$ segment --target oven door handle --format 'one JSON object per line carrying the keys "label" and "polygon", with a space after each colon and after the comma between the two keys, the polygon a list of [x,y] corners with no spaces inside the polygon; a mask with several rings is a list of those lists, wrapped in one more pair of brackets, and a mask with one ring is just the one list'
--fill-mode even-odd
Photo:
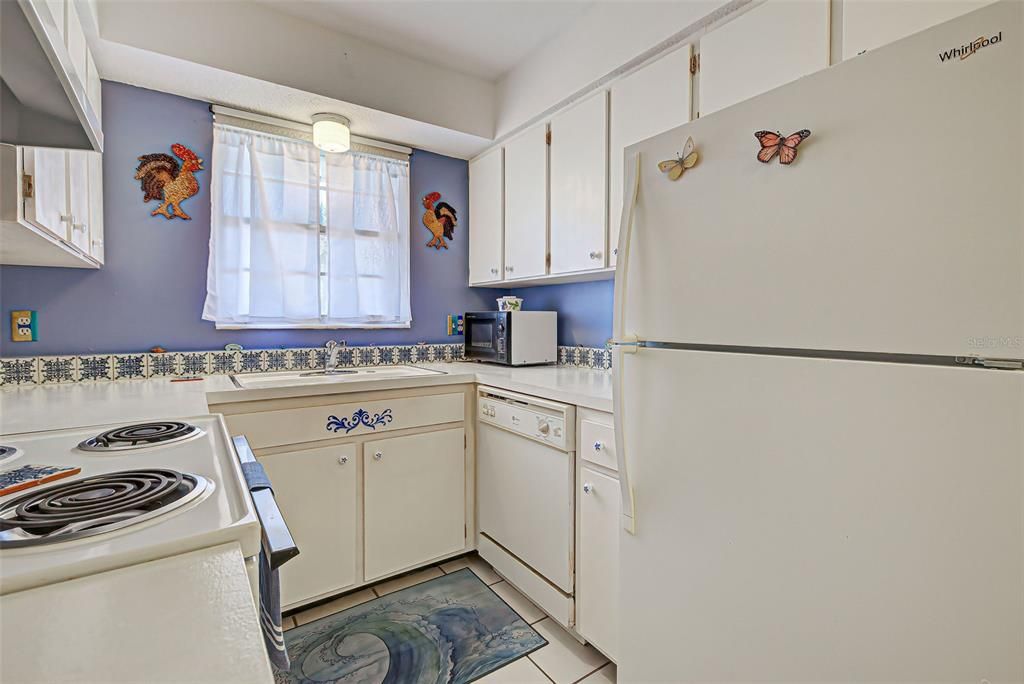
{"label": "oven door handle", "polygon": [[257,461],[245,436],[234,436],[232,440],[247,481],[248,486],[261,526],[261,539],[264,552],[268,559],[271,570],[275,570],[300,552],[296,545],[278,506],[269,482],[262,467]]}

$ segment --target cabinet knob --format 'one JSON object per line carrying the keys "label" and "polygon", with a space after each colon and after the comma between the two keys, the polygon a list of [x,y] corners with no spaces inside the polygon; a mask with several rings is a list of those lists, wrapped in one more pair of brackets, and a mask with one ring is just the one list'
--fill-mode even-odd
{"label": "cabinet knob", "polygon": [[590,258],[596,260],[602,258],[602,252],[600,251],[593,251],[589,254]]}
{"label": "cabinet knob", "polygon": [[599,441],[598,441],[594,443],[593,447],[595,451],[601,451],[603,448],[603,443]]}
{"label": "cabinet knob", "polygon": [[496,268],[491,268],[490,271],[493,275],[497,275],[499,272],[500,271]]}
{"label": "cabinet knob", "polygon": [[338,460],[339,464],[342,465],[346,465],[348,461],[348,457],[346,456],[340,456]]}
{"label": "cabinet knob", "polygon": [[583,488],[584,493],[589,495],[590,494],[594,491],[594,486],[592,483],[586,482],[588,483],[584,483]]}
{"label": "cabinet knob", "polygon": [[617,257],[618,250],[619,249],[615,248],[611,251],[613,251],[613,255],[616,255]]}
{"label": "cabinet knob", "polygon": [[514,270],[512,266],[506,266],[505,269],[505,271],[510,273]]}
{"label": "cabinet knob", "polygon": [[380,451],[376,451],[373,456],[374,460],[379,461],[382,459],[383,455],[384,454]]}

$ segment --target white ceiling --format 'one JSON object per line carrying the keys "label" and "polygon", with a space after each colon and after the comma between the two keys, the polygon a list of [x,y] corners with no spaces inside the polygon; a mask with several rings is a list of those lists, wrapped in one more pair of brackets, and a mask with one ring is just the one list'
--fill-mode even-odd
{"label": "white ceiling", "polygon": [[591,0],[262,0],[264,4],[286,14],[305,19],[342,33],[347,33],[422,61],[494,81],[511,69],[535,49],[555,36],[573,22],[592,4]]}

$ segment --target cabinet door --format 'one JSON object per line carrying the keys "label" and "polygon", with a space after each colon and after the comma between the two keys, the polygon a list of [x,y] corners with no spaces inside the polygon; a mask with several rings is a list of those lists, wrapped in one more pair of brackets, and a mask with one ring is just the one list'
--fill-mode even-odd
{"label": "cabinet door", "polygon": [[23,151],[24,172],[32,176],[33,196],[25,200],[24,213],[26,220],[64,240],[68,240],[70,227],[67,180],[68,166],[68,158],[65,150],[25,147]]}
{"label": "cabinet door", "polygon": [[368,442],[363,445],[365,513],[365,579],[369,581],[464,549],[466,545],[465,492],[465,453],[464,430],[460,428]]}
{"label": "cabinet door", "polygon": [[531,277],[546,274],[548,215],[547,199],[548,183],[548,148],[546,140],[546,125],[538,124],[505,144],[504,176],[505,184],[504,259],[504,279]]}
{"label": "cabinet door", "polygon": [[74,2],[68,1],[66,8],[67,15],[66,36],[66,46],[71,58],[72,65],[84,91],[86,87],[87,77],[88,46],[83,28]]}
{"label": "cabinet door", "polygon": [[[689,71],[690,47],[685,46],[612,84],[610,92],[609,143],[610,152],[609,175],[609,265],[615,265],[623,197],[624,149],[630,145],[690,121],[690,88],[691,76]],[[679,141],[680,151],[684,141]]]}
{"label": "cabinet door", "polygon": [[993,0],[946,0],[942,2],[932,1],[890,0],[886,3],[875,0],[844,0],[843,5],[843,34],[842,55],[844,60],[868,50],[873,49],[954,18],[990,3]]}
{"label": "cabinet door", "polygon": [[830,46],[829,0],[807,0],[800,2],[785,0],[768,0],[700,39],[699,113],[703,116],[772,89],[828,66]]}
{"label": "cabinet door", "polygon": [[103,210],[103,158],[101,153],[87,153],[89,160],[89,170],[88,174],[89,184],[89,233],[90,237],[89,254],[102,264],[104,260],[104,233]]}
{"label": "cabinet door", "polygon": [[503,149],[497,148],[469,163],[469,280],[471,284],[503,279],[502,263],[503,203]]}
{"label": "cabinet door", "polygon": [[90,203],[89,152],[75,150],[68,152],[68,186],[71,227],[70,242],[87,254],[90,249]]}
{"label": "cabinet door", "polygon": [[45,5],[48,9],[52,17],[61,39],[65,39],[66,27],[66,15],[68,2],[65,0],[45,0]]}
{"label": "cabinet door", "polygon": [[578,497],[580,517],[577,554],[577,583],[576,587],[577,631],[614,660],[617,656],[619,638],[618,634],[619,570],[619,539],[620,499],[618,481],[589,467],[581,467]]}
{"label": "cabinet door", "polygon": [[607,192],[608,98],[607,91],[602,91],[551,118],[550,182],[550,233],[551,273],[564,273],[604,267],[607,235]]}
{"label": "cabinet door", "polygon": [[340,445],[314,449],[294,451],[265,456],[258,459],[263,465],[273,486],[275,497],[300,553],[281,568],[281,604],[287,606],[343,589],[359,582],[356,573],[358,515],[359,511],[356,445]]}
{"label": "cabinet door", "polygon": [[96,67],[91,50],[87,54],[86,90],[89,101],[102,127],[101,86],[101,80]]}

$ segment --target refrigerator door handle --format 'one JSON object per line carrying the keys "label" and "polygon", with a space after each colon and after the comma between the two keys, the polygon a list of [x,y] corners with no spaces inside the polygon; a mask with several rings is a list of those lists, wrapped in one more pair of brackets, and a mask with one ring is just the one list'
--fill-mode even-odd
{"label": "refrigerator door handle", "polygon": [[638,339],[625,333],[624,309],[630,256],[629,250],[633,226],[634,210],[638,195],[640,168],[640,156],[638,152],[626,167],[625,191],[627,195],[623,204],[623,212],[621,216],[614,290],[613,386],[613,414],[616,455],[621,493],[622,515],[622,526],[629,534],[635,534],[635,507],[633,489],[630,481],[624,429],[625,421],[625,408],[622,396],[624,365],[624,354],[638,351]]}

